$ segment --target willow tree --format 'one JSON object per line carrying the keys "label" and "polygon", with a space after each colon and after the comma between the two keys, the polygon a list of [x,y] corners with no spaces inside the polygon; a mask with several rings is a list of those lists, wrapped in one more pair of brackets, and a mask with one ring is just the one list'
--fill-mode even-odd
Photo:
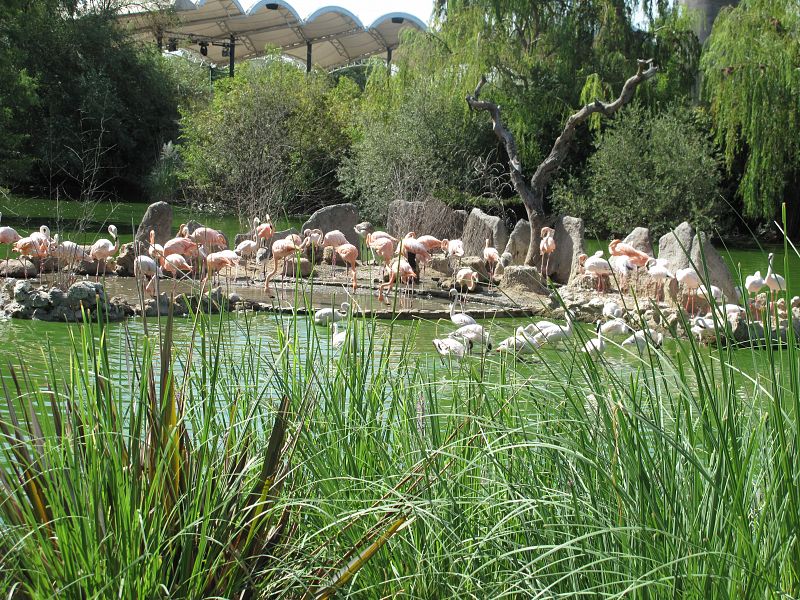
{"label": "willow tree", "polygon": [[701,62],[705,93],[712,109],[716,139],[723,148],[728,166],[733,168],[744,159],[744,171],[738,189],[747,217],[771,219],[775,217],[782,202],[787,200],[791,231],[799,231],[800,219],[800,16],[796,3],[783,0],[743,0],[736,8],[723,8],[716,20]]}
{"label": "willow tree", "polygon": [[488,111],[492,119],[494,132],[504,145],[508,158],[512,183],[522,200],[529,218],[531,230],[530,243],[525,261],[529,265],[533,265],[539,253],[540,231],[545,223],[544,199],[547,188],[566,157],[570,144],[575,137],[579,127],[596,115],[611,116],[632,99],[638,86],[655,75],[658,68],[651,61],[639,60],[636,74],[626,80],[618,97],[613,102],[604,102],[597,100],[587,104],[567,118],[565,126],[546,158],[539,165],[528,183],[524,176],[514,137],[503,123],[500,107],[495,103],[480,99],[479,95],[486,82],[485,77],[481,79],[473,95],[467,97],[467,103],[474,110]]}

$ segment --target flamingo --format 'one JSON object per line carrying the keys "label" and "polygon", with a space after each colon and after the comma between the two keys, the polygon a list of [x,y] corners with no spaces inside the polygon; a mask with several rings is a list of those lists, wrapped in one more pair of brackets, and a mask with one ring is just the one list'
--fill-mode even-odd
{"label": "flamingo", "polygon": [[554,327],[549,327],[544,329],[534,336],[534,342],[537,347],[544,345],[545,343],[556,344],[563,342],[572,337],[574,329],[574,325],[571,314],[567,313],[566,318],[567,325],[564,327],[557,325]]}
{"label": "flamingo", "polygon": [[656,302],[664,300],[664,284],[666,280],[674,278],[674,276],[668,268],[666,259],[662,258],[657,259],[652,258],[647,262],[648,273],[655,283],[656,287]]}
{"label": "flamingo", "polygon": [[462,293],[463,293],[465,287],[469,291],[474,291],[477,286],[479,275],[477,272],[470,267],[464,267],[457,272],[454,279],[454,284],[460,288]]}
{"label": "flamingo", "polygon": [[604,278],[608,276],[612,273],[611,267],[608,261],[603,258],[603,250],[598,250],[591,258],[584,254],[580,254],[579,261],[585,272],[597,280],[596,285],[596,290],[600,292],[604,291]]}
{"label": "flamingo", "polygon": [[[450,317],[451,322],[460,327],[464,325],[476,323],[475,319],[463,312],[457,313],[454,312],[455,308],[454,302],[449,305]],[[449,293],[450,296],[458,296],[458,291],[454,288],[452,288]]]}
{"label": "flamingo", "polygon": [[437,352],[442,358],[446,357],[450,358],[463,359],[468,351],[472,349],[472,344],[467,339],[467,343],[465,344],[458,340],[449,338],[444,338],[440,339],[434,339],[433,344]]}
{"label": "flamingo", "polygon": [[[244,262],[245,278],[247,277],[247,261],[252,257],[254,257],[260,246],[260,238],[258,236],[258,231],[259,219],[255,218],[253,222],[254,228],[254,240],[246,239],[239,243],[234,250],[236,254],[240,256]],[[237,276],[238,274],[238,263],[237,265]]]}
{"label": "flamingo", "polygon": [[[21,237],[17,231],[11,227],[7,226],[0,226],[0,244],[6,245],[6,263],[8,263],[10,247],[21,239]],[[0,213],[0,222],[2,218],[2,213]]]}
{"label": "flamingo", "polygon": [[[309,242],[309,237],[305,240],[301,241],[300,244],[296,244],[294,239],[286,239],[278,240],[272,244],[273,268],[271,272],[265,278],[264,290],[269,291],[269,282],[277,272],[279,261],[304,250]],[[284,270],[286,267],[284,260]]]}
{"label": "flamingo", "polygon": [[723,299],[723,294],[721,289],[717,286],[712,285],[707,288],[705,285],[700,285],[697,290],[697,295],[705,299],[710,306],[712,303],[712,298],[715,303],[720,303]]}
{"label": "flamingo", "polygon": [[485,345],[487,351],[492,351],[492,345],[489,332],[481,325],[473,323],[473,324],[464,325],[448,335],[448,338],[458,340],[469,341],[471,345],[478,344]]}
{"label": "flamingo", "polygon": [[223,234],[217,230],[207,227],[200,227],[187,236],[199,246],[203,246],[207,251],[217,247],[223,249],[227,248],[227,243]]}
{"label": "flamingo", "polygon": [[147,280],[147,283],[144,288],[143,293],[150,291],[155,297],[155,290],[151,289],[151,285],[158,279],[158,266],[155,260],[149,256],[143,255],[135,256],[134,263],[134,275],[137,279],[142,278]]}
{"label": "flamingo", "polygon": [[617,303],[612,301],[608,301],[603,305],[602,315],[608,319],[617,318],[622,317],[623,313],[623,309]]}
{"label": "flamingo", "polygon": [[206,267],[207,271],[204,279],[204,283],[211,278],[213,283],[213,275],[225,269],[236,267],[240,261],[240,257],[233,251],[227,249],[208,254],[205,258]]}
{"label": "flamingo", "polygon": [[631,327],[621,318],[615,318],[601,325],[601,333],[606,336],[620,335],[624,335],[632,332]]}
{"label": "flamingo", "polygon": [[500,263],[500,255],[497,249],[490,246],[490,242],[489,238],[486,238],[483,253],[483,257],[488,267],[490,278],[490,282],[494,282],[494,273],[498,264]]}
{"label": "flamingo", "polygon": [[56,258],[60,268],[63,262],[69,268],[77,262],[90,259],[84,248],[69,240],[59,241],[60,235],[56,234],[53,239],[53,244],[50,250],[50,254]]}
{"label": "flamingo", "polygon": [[[693,314],[694,304],[694,298],[697,290],[701,284],[701,279],[695,270],[690,267],[679,269],[675,272],[676,280],[686,288],[687,298],[686,309],[691,314]],[[689,302],[691,299],[691,311],[689,308]]]}
{"label": "flamingo", "polygon": [[343,244],[335,248],[335,254],[338,254],[344,263],[348,265],[348,270],[352,270],[352,288],[354,292],[357,288],[357,267],[358,249],[354,245],[347,243],[348,244]]}
{"label": "flamingo", "polygon": [[[546,279],[548,276],[550,255],[556,250],[555,233],[555,229],[548,227],[543,227],[540,232],[541,238],[540,244],[541,266],[541,273]],[[545,266],[545,257],[547,257],[547,266]]]}
{"label": "flamingo", "polygon": [[316,258],[318,249],[323,247],[324,235],[321,229],[316,228],[314,229],[306,229],[303,233],[304,238],[309,239],[308,245],[311,249],[312,253],[312,258]]}
{"label": "flamingo", "polygon": [[96,275],[96,282],[99,278],[99,266],[102,261],[104,268],[104,277],[105,277],[107,265],[106,260],[114,255],[119,250],[119,241],[117,235],[117,227],[112,224],[108,226],[108,231],[114,241],[113,243],[107,239],[99,239],[89,248],[89,257],[93,260],[97,262]]}
{"label": "flamingo", "polygon": [[628,256],[622,255],[612,255],[609,259],[609,263],[613,271],[618,276],[620,292],[627,286],[628,275],[635,270],[635,267]]}
{"label": "flamingo", "polygon": [[335,249],[339,246],[349,243],[345,235],[339,230],[332,230],[324,234],[322,244],[323,247],[332,247],[334,250],[332,257],[332,262],[331,262],[334,273],[335,273],[336,254]]}
{"label": "flamingo", "polygon": [[[755,298],[760,291],[766,284],[765,279],[761,275],[760,270],[746,277],[745,282],[745,288],[749,294],[752,294]],[[758,311],[756,310],[755,318],[759,319]]]}
{"label": "flamingo", "polygon": [[155,232],[151,229],[149,233],[149,242],[148,255],[152,258],[158,262],[160,262],[160,257],[164,255],[164,247],[161,245],[156,243],[155,238]]}
{"label": "flamingo", "polygon": [[331,345],[333,349],[338,351],[342,349],[344,345],[347,340],[347,330],[339,331],[338,323],[333,321],[332,326]]}
{"label": "flamingo", "polygon": [[441,250],[442,246],[442,241],[435,237],[430,235],[424,235],[416,238],[418,242],[424,246],[429,253],[432,253],[436,250]]}
{"label": "flamingo", "polygon": [[784,277],[773,272],[773,266],[774,254],[770,253],[768,256],[768,269],[764,281],[766,285],[770,290],[770,294],[773,299],[775,295],[782,291],[786,291],[786,285]]}
{"label": "flamingo", "polygon": [[315,324],[321,326],[326,326],[333,322],[337,322],[347,317],[350,310],[350,304],[344,301],[341,305],[341,312],[332,308],[323,308],[316,311],[314,317]]}
{"label": "flamingo", "polygon": [[597,337],[587,341],[582,348],[582,352],[592,356],[600,356],[605,350],[605,342],[604,342],[601,329],[603,322],[601,319],[596,322],[596,329]]}
{"label": "flamingo", "polygon": [[535,347],[523,327],[518,327],[515,332],[515,335],[506,338],[500,342],[496,348],[496,352],[511,352],[515,354],[527,354],[535,351]]}
{"label": "flamingo", "polygon": [[611,256],[626,256],[634,267],[644,267],[652,258],[651,256],[618,239],[614,239],[610,244],[608,249]]}
{"label": "flamingo", "polygon": [[[461,260],[465,253],[462,240],[458,239],[453,240],[443,239],[441,243],[441,247],[447,258],[455,275],[456,266],[461,264]],[[457,259],[454,262],[453,258]]]}
{"label": "flamingo", "polygon": [[697,337],[699,343],[710,342],[712,339],[716,339],[716,325],[713,318],[703,317],[696,317],[694,320],[690,330],[693,335]]}
{"label": "flamingo", "polygon": [[373,254],[374,257],[381,257],[383,260],[383,268],[386,268],[391,262],[394,252],[394,243],[391,239],[380,237],[381,238],[371,239],[368,245]]}
{"label": "flamingo", "polygon": [[430,260],[430,253],[426,245],[416,238],[414,232],[409,232],[400,242],[399,246],[397,248],[396,253],[401,254],[407,257],[409,253],[416,255],[420,260],[425,261]]}
{"label": "flamingo", "polygon": [[[38,232],[24,238],[21,238],[14,243],[12,250],[20,254],[20,258],[27,256],[31,259],[35,257],[39,260],[40,270],[40,277],[43,267],[43,260],[48,256],[50,249],[50,240],[43,241]],[[24,271],[25,278],[27,279],[27,267]],[[41,227],[47,229],[45,225]]]}
{"label": "flamingo", "polygon": [[417,276],[411,266],[401,255],[392,260],[389,266],[389,278],[388,282],[380,284],[377,289],[379,293],[378,298],[379,301],[387,301],[384,293],[384,289],[388,290],[399,280],[401,283],[406,284],[414,280]]}
{"label": "flamingo", "polygon": [[663,342],[663,334],[650,329],[638,331],[624,340],[621,345],[624,346],[634,345],[639,352],[643,352],[650,343],[657,349],[660,348]]}

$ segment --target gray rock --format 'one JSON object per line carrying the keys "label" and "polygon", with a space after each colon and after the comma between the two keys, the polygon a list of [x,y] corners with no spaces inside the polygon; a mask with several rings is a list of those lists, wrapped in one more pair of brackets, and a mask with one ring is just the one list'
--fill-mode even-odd
{"label": "gray rock", "polygon": [[668,267],[673,274],[679,269],[688,267],[690,263],[689,258],[691,254],[692,244],[695,233],[694,229],[687,222],[683,222],[672,231],[662,236],[659,240],[659,258],[666,259]]}
{"label": "gray rock", "polygon": [[89,281],[75,282],[67,291],[66,296],[66,303],[71,309],[78,310],[82,305],[86,308],[92,308],[96,306],[98,295],[101,302],[105,303],[105,292],[102,284]]}
{"label": "gray rock", "polygon": [[[134,276],[134,263],[136,256],[146,252],[145,244],[132,242],[122,245],[116,259],[116,267],[114,271],[116,275],[130,277]],[[93,267],[90,274],[95,274]]]}
{"label": "gray rock", "polygon": [[478,208],[474,208],[468,218],[462,236],[465,254],[470,255],[482,255],[487,237],[491,246],[500,249],[505,249],[509,238],[508,231],[503,221],[498,217],[488,215]]}
{"label": "gray rock", "polygon": [[151,204],[147,209],[136,231],[135,240],[140,242],[149,243],[149,234],[152,229],[155,233],[155,242],[162,245],[171,238],[172,222],[173,215],[171,206],[167,203],[162,201]]}
{"label": "gray rock", "polygon": [[530,237],[531,233],[529,220],[521,219],[516,223],[503,252],[511,255],[511,264],[518,265],[523,265],[525,260],[530,242]]}
{"label": "gray rock", "polygon": [[23,259],[12,259],[0,261],[0,277],[7,277],[20,278],[33,277],[37,276],[39,272],[38,265],[34,264],[30,259],[27,258]]}
{"label": "gray rock", "polygon": [[33,292],[32,286],[30,282],[24,280],[16,282],[13,288],[13,298],[16,302],[24,304],[28,302]]}
{"label": "gray rock", "polygon": [[30,304],[33,308],[38,309],[45,309],[51,305],[49,298],[47,294],[41,291],[38,291],[32,295],[30,299]]}
{"label": "gray rock", "polygon": [[403,200],[395,200],[389,204],[387,215],[387,232],[398,237],[405,236],[408,232],[413,231],[419,236],[426,235],[431,235],[440,239],[456,239],[461,237],[465,227],[467,216],[465,211],[456,211],[439,200],[431,198],[425,201],[411,202]]}
{"label": "gray rock", "polygon": [[344,203],[325,207],[318,210],[303,224],[301,231],[308,229],[320,228],[324,233],[337,229],[341,231],[351,244],[358,246],[359,242],[359,237],[354,230],[355,225],[360,222],[358,210],[352,203]]}
{"label": "gray rock", "polygon": [[549,294],[547,287],[542,280],[539,270],[534,267],[521,265],[510,265],[504,270],[500,285],[501,288],[512,290],[516,289],[539,294]]}
{"label": "gray rock", "polygon": [[702,279],[706,281],[706,271],[711,285],[715,285],[719,287],[729,302],[737,303],[737,298],[734,280],[726,263],[719,253],[712,245],[707,235],[701,232],[694,236],[692,243],[691,260]]}
{"label": "gray rock", "polygon": [[584,252],[584,227],[582,219],[569,216],[561,216],[556,219],[553,225],[555,231],[556,249],[550,257],[548,265],[548,269],[551,279],[558,283],[567,284],[577,275],[579,265],[578,256]]}
{"label": "gray rock", "polygon": [[57,306],[62,305],[66,303],[66,296],[65,292],[60,289],[56,288],[51,288],[48,294],[48,300],[53,306]]}
{"label": "gray rock", "polygon": [[654,257],[654,254],[649,229],[642,227],[636,227],[629,235],[625,237],[623,241],[638,250]]}
{"label": "gray rock", "polygon": [[[310,260],[301,257],[299,264],[300,277],[309,277],[313,272],[313,266]],[[296,272],[296,261],[295,257],[288,257],[285,261],[286,276],[294,277]]]}

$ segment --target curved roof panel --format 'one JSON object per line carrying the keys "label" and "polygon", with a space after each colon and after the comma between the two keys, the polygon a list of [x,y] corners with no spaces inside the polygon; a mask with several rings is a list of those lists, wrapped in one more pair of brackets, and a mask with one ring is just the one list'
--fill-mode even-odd
{"label": "curved roof panel", "polygon": [[[371,25],[365,26],[357,16],[343,7],[326,6],[311,13],[306,19],[302,19],[295,8],[286,0],[259,0],[245,10],[240,0],[174,0],[172,6],[176,18],[160,32],[165,46],[172,37],[181,44],[196,48],[199,41],[207,42],[207,59],[219,63],[227,63],[224,44],[233,36],[236,40],[235,60],[254,58],[264,54],[266,46],[278,46],[286,55],[306,61],[309,43],[311,47],[312,63],[328,69],[338,67],[395,48],[399,42],[400,31],[409,27],[424,31],[427,27],[420,19],[408,13],[398,12],[389,13],[374,20]],[[126,15],[119,20],[132,29],[140,38],[155,40],[158,34],[152,12]]]}

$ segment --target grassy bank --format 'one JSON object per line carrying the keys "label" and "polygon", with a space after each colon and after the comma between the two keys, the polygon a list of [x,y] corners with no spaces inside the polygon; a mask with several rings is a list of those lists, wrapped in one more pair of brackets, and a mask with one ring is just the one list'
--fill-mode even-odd
{"label": "grassy bank", "polygon": [[73,328],[73,353],[67,370],[54,355],[48,388],[27,379],[23,366],[14,369],[18,385],[4,390],[13,413],[2,424],[3,477],[0,483],[0,593],[19,598],[326,597],[333,592],[359,598],[505,597],[762,598],[800,595],[798,456],[800,372],[796,347],[767,351],[767,376],[756,381],[733,365],[733,350],[719,348],[710,355],[686,341],[673,359],[653,348],[631,358],[638,368],[623,379],[601,359],[592,360],[576,350],[583,340],[522,370],[513,360],[479,357],[453,364],[399,351],[414,335],[375,334],[375,323],[353,321],[346,352],[332,350],[328,331],[300,319],[276,317],[283,338],[266,345],[253,335],[232,349],[222,318],[197,315],[191,342],[174,346],[169,319],[149,323],[150,336],[126,341],[130,379],[114,378],[102,326]]}

